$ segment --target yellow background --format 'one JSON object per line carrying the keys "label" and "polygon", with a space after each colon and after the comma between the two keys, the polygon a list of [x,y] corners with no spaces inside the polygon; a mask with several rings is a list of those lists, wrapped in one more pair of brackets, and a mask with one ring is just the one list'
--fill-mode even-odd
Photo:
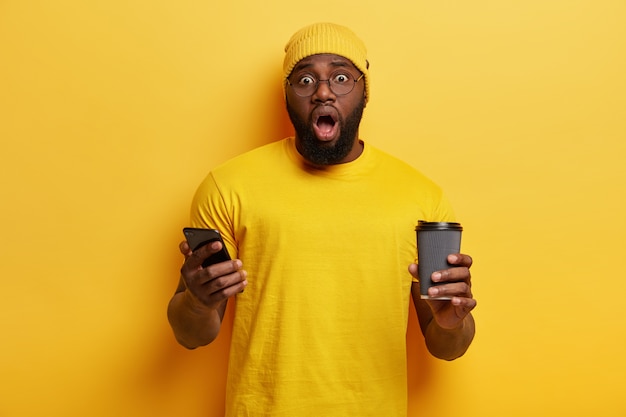
{"label": "yellow background", "polygon": [[465,228],[463,248],[476,259],[473,270],[478,330],[474,345],[463,359],[448,364],[427,357],[413,318],[410,330],[410,416],[469,416],[626,416],[626,329],[625,218],[626,142],[626,3],[622,0],[580,0],[372,1],[317,3],[240,1],[79,0],[40,1],[0,0],[0,169],[1,187],[0,416],[217,416],[221,415],[228,332],[210,347],[189,352],[175,344],[166,321],[165,306],[176,285],[181,258],[177,250],[193,191],[211,167],[237,154],[292,133],[283,106],[280,78],[283,45],[296,29],[313,21],[328,20],[351,26],[369,45],[372,89],[360,136],[419,168],[446,189]]}

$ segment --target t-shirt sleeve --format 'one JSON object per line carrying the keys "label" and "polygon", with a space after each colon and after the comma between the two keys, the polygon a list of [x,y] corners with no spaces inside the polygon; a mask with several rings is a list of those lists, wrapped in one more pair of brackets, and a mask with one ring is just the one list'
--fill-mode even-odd
{"label": "t-shirt sleeve", "polygon": [[190,214],[190,222],[192,227],[205,228],[213,228],[219,230],[229,252],[233,258],[238,256],[237,246],[234,231],[232,217],[232,211],[230,207],[228,196],[223,193],[218,184],[213,174],[211,172],[200,185],[195,193],[191,207]]}

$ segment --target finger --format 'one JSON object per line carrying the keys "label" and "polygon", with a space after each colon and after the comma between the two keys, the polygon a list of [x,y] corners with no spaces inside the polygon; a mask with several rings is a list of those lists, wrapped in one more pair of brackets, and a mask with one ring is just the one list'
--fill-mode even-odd
{"label": "finger", "polygon": [[202,295],[207,295],[220,289],[244,280],[248,273],[242,269],[242,262],[237,259],[235,260],[230,260],[219,263],[203,268],[201,267],[192,271],[183,269],[183,278],[188,289],[198,298],[203,298]]}
{"label": "finger", "polygon": [[[230,274],[224,275],[208,280],[204,284],[195,286],[190,289],[195,296],[202,301],[205,305],[210,306],[223,301],[243,291],[248,283],[247,278],[247,272],[244,270],[238,270]],[[201,273],[206,272],[203,269]]]}
{"label": "finger", "polygon": [[213,280],[232,274],[241,270],[242,264],[241,260],[235,259],[237,260],[230,260],[211,265],[198,271],[198,272],[194,278],[195,283],[198,285],[204,285]]}
{"label": "finger", "polygon": [[477,304],[476,300],[472,298],[460,297],[453,297],[451,300],[452,305],[456,307],[461,309],[462,317],[466,316],[468,314],[475,308]]}
{"label": "finger", "polygon": [[248,280],[244,280],[237,283],[227,287],[215,292],[211,296],[212,298],[218,300],[224,300],[232,297],[240,293],[242,293],[248,284]]}
{"label": "finger", "polygon": [[245,287],[249,284],[247,280],[243,280],[232,285],[224,287],[210,294],[206,293],[202,295],[199,299],[206,305],[210,307],[214,305],[219,305],[224,301],[244,291]]}
{"label": "finger", "polygon": [[218,252],[222,248],[222,244],[218,241],[214,241],[192,252],[186,259],[182,269],[185,271],[193,271],[201,268],[204,260],[213,254]]}
{"label": "finger", "polygon": [[208,294],[214,294],[225,290],[229,288],[234,286],[239,287],[242,282],[246,281],[247,273],[245,270],[236,270],[234,272],[216,277],[207,281],[207,282],[202,285],[204,291]]}
{"label": "finger", "polygon": [[471,274],[469,268],[465,267],[456,267],[448,269],[434,272],[431,276],[431,280],[436,283],[443,282],[452,282],[463,281],[469,283],[471,282]]}
{"label": "finger", "polygon": [[471,256],[463,254],[450,254],[447,258],[448,263],[454,265],[464,266],[468,268],[472,266],[473,262],[473,260]]}
{"label": "finger", "polygon": [[459,297],[454,297],[449,301],[440,301],[436,310],[434,310],[434,317],[438,325],[443,328],[452,329],[456,328],[470,313],[476,307],[476,300],[471,298]]}
{"label": "finger", "polygon": [[409,265],[408,269],[410,273],[414,278],[418,278],[418,265],[414,263],[413,263]]}
{"label": "finger", "polygon": [[434,286],[428,289],[428,295],[431,297],[459,297],[472,298],[471,288],[469,284],[465,282],[457,282]]}
{"label": "finger", "polygon": [[185,257],[186,258],[190,256],[192,252],[190,247],[187,241],[185,240],[179,243],[179,249],[180,251]]}

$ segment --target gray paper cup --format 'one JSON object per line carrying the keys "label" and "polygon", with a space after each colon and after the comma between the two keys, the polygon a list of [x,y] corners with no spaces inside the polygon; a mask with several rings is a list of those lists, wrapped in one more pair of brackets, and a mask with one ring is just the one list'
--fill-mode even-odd
{"label": "gray paper cup", "polygon": [[431,282],[431,275],[436,271],[444,270],[452,267],[447,261],[447,256],[456,253],[460,253],[462,227],[459,223],[451,222],[428,222],[420,220],[416,228],[418,255],[418,271],[421,299],[427,299],[448,300],[452,297],[428,297],[428,290],[431,286],[440,284]]}

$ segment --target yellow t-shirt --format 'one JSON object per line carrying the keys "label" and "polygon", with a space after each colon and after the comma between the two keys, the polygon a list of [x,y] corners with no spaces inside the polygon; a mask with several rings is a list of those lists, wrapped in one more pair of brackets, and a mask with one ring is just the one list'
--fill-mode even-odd
{"label": "yellow t-shirt", "polygon": [[412,279],[406,268],[416,257],[415,227],[419,219],[431,221],[452,221],[453,213],[438,187],[410,166],[366,144],[362,155],[353,162],[317,169],[308,165],[296,150],[293,137],[261,147],[235,158],[212,171],[197,191],[192,209],[192,226],[213,227],[221,231],[231,255],[242,260],[248,275],[249,286],[237,296],[228,375],[226,406],[228,417],[283,416],[287,417],[406,416],[406,335]]}

